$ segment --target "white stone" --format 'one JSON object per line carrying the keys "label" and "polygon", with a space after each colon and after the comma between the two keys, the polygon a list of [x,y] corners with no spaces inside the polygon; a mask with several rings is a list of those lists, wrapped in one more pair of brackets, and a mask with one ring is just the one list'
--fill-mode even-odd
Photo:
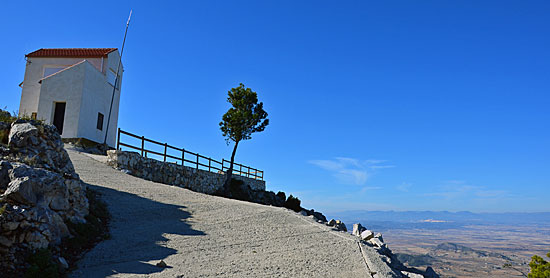
{"label": "white stone", "polygon": [[366,229],[359,223],[355,223],[357,224],[353,224],[353,229],[352,234],[356,236],[360,236],[360,234]]}
{"label": "white stone", "polygon": [[67,262],[63,257],[59,257],[58,260],[59,265],[64,269],[68,269],[69,267],[68,263]]}
{"label": "white stone", "polygon": [[369,230],[367,230],[363,231],[360,235],[361,239],[367,241],[373,238],[374,238],[374,236],[373,232]]}

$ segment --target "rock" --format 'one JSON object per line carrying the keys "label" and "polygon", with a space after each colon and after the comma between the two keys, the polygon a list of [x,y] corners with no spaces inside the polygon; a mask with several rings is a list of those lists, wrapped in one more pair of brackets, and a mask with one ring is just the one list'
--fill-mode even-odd
{"label": "rock", "polygon": [[374,233],[372,231],[368,230],[365,230],[360,234],[360,238],[365,241],[367,241],[373,238],[374,238]]}
{"label": "rock", "polygon": [[156,264],[157,267],[166,268],[167,266],[167,264],[162,260]]}
{"label": "rock", "polygon": [[329,226],[335,226],[336,222],[334,219],[330,219],[327,224]]}
{"label": "rock", "polygon": [[17,229],[19,225],[19,223],[17,222],[7,222],[2,224],[2,229],[5,231],[12,231]]}
{"label": "rock", "polygon": [[369,238],[368,242],[373,245],[381,248],[385,248],[387,246],[377,238],[374,238],[374,237],[370,239]]}
{"label": "rock", "polygon": [[30,123],[20,123],[14,122],[11,127],[11,129],[8,138],[8,145],[13,147],[20,148],[27,146],[31,141],[35,142],[38,135],[38,129]]}
{"label": "rock", "polygon": [[[80,222],[85,222],[85,217],[89,211],[85,185],[80,180],[67,153],[63,148],[61,139],[54,126],[44,125],[36,121],[16,120],[9,130],[9,135],[2,139],[2,143],[9,143],[9,149],[0,143],[0,198],[2,202],[0,206],[5,206],[6,213],[0,215],[0,268],[7,267],[14,269],[21,267],[24,260],[23,255],[28,251],[44,248],[51,246],[55,249],[62,239],[71,235],[65,221]],[[63,258],[54,257],[58,262],[61,268],[68,268],[67,261]]]}
{"label": "rock", "polygon": [[0,245],[6,247],[12,247],[10,246],[14,243],[6,237],[2,236],[0,236]]}
{"label": "rock", "polygon": [[45,236],[38,232],[31,232],[26,235],[25,240],[30,246],[30,247],[34,249],[38,249],[47,248],[49,244],[49,243]]}
{"label": "rock", "polygon": [[9,170],[13,168],[9,162],[7,161],[2,160],[1,162],[0,160],[0,190],[4,190],[6,189],[8,184],[10,181],[9,174]]}
{"label": "rock", "polygon": [[325,216],[322,213],[314,211],[314,209],[313,209],[306,211],[308,215],[313,215],[313,217],[317,220],[321,220],[323,222],[327,222],[327,220]]}
{"label": "rock", "polygon": [[424,276],[420,274],[419,274],[405,271],[401,271],[401,273],[402,273],[404,277],[411,278],[424,278]]}
{"label": "rock", "polygon": [[382,234],[381,233],[377,233],[377,234],[373,236],[376,238],[378,238],[381,242],[385,242],[383,240]]}
{"label": "rock", "polygon": [[15,163],[11,165],[15,168],[9,170],[11,180],[3,196],[15,203],[19,204],[48,206],[54,210],[69,210],[68,191],[63,178],[60,174],[41,169],[33,168],[23,164]]}
{"label": "rock", "polygon": [[55,127],[50,125],[44,125],[37,121],[30,120],[30,121],[20,119],[13,123],[10,131],[9,142],[9,146],[16,149],[11,153],[10,161],[15,161],[26,164],[33,167],[42,168],[62,174],[66,174],[78,178],[71,161],[63,147],[63,143]]}
{"label": "rock", "polygon": [[308,216],[307,212],[304,210],[302,210],[298,213],[301,214],[303,216]]}
{"label": "rock", "polygon": [[366,230],[360,223],[355,223],[357,224],[353,224],[353,229],[352,234],[356,236],[360,236],[361,233]]}
{"label": "rock", "polygon": [[427,278],[439,278],[440,276],[434,271],[432,267],[428,266],[426,269],[426,271],[424,273],[424,277]]}
{"label": "rock", "polygon": [[58,257],[58,265],[63,269],[68,269],[69,267],[69,266],[66,260],[62,257]]}
{"label": "rock", "polygon": [[345,225],[342,221],[338,220],[336,220],[334,226],[338,231],[342,231],[346,232],[347,230],[346,226]]}

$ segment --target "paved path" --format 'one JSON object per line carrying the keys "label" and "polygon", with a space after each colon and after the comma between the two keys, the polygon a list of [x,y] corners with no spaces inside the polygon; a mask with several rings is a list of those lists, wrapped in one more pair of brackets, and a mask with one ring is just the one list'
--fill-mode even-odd
{"label": "paved path", "polygon": [[[346,233],[338,232],[286,209],[227,199],[194,192],[181,188],[147,181],[125,174],[102,163],[96,157],[69,150],[69,154],[81,179],[103,195],[113,217],[111,224],[111,239],[102,242],[84,256],[71,276],[76,277],[292,277],[371,277],[356,238]],[[163,259],[169,267],[159,268],[154,265]]]}

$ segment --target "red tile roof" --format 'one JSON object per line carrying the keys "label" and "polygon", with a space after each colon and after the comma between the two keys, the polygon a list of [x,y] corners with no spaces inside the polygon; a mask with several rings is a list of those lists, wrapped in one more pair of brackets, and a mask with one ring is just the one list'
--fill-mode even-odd
{"label": "red tile roof", "polygon": [[45,49],[43,48],[25,55],[27,57],[85,57],[89,58],[94,57],[105,57],[109,53],[118,49],[116,48],[59,48]]}

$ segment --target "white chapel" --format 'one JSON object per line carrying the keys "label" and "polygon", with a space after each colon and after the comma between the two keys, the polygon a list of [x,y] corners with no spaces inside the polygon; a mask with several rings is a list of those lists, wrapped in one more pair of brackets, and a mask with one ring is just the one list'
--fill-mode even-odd
{"label": "white chapel", "polygon": [[[40,49],[25,55],[27,61],[24,80],[21,84],[22,90],[19,115],[41,120],[56,126],[62,138],[82,138],[103,144],[107,131],[106,144],[115,148],[117,129],[120,95],[123,67],[119,68],[120,56],[117,48],[57,48],[55,49]],[[110,110],[111,110],[110,122],[107,123]],[[116,77],[118,69],[118,80]]]}

